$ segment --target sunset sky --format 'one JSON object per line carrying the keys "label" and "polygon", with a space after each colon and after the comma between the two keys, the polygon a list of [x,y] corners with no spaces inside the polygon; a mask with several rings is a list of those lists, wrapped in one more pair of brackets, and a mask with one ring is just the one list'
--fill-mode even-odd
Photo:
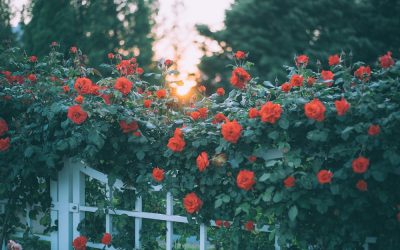
{"label": "sunset sky", "polygon": [[[156,59],[163,58],[174,58],[173,44],[178,45],[178,49],[182,55],[179,65],[179,70],[183,73],[191,73],[196,71],[196,66],[199,62],[201,56],[201,52],[195,42],[200,42],[204,40],[195,30],[194,26],[197,24],[207,24],[213,29],[218,29],[223,27],[224,14],[225,9],[229,8],[233,0],[181,0],[184,6],[179,9],[178,16],[172,13],[175,0],[160,0],[160,10],[157,17],[157,26],[155,30],[157,38],[155,45]],[[24,4],[28,4],[29,0],[11,0],[11,6],[15,15],[12,20],[12,25],[15,27],[20,19],[19,12]],[[179,33],[173,34],[168,32],[174,22],[178,22]],[[211,47],[218,49],[216,45],[210,44]]]}

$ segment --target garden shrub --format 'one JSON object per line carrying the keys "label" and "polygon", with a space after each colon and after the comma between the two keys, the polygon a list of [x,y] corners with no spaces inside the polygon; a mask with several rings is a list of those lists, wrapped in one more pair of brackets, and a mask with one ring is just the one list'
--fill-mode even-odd
{"label": "garden shrub", "polygon": [[[379,63],[369,66],[338,54],[329,58],[329,65],[312,70],[307,67],[309,58],[304,55],[297,57],[294,66],[287,66],[289,82],[279,84],[261,80],[251,75],[251,63],[246,61],[246,53],[235,53],[230,82],[236,88],[227,94],[221,89],[210,96],[204,96],[204,87],[196,87],[186,96],[179,96],[165,78],[174,71],[169,70],[170,63],[160,62],[160,73],[143,73],[135,58],[123,59],[118,55],[102,66],[109,75],[101,75],[99,70],[84,67],[81,51],[71,52],[67,59],[53,46],[48,56],[34,60],[17,48],[4,49],[0,56],[0,137],[0,198],[8,200],[5,215],[0,216],[6,237],[21,225],[15,214],[23,209],[25,204],[41,204],[35,213],[49,211],[48,184],[62,167],[64,158],[71,157],[82,160],[91,166],[109,175],[111,184],[119,177],[126,185],[135,187],[140,194],[148,194],[152,185],[163,184],[163,192],[168,190],[182,202],[181,210],[174,212],[187,215],[190,222],[217,222],[213,242],[232,249],[251,244],[266,249],[278,234],[280,246],[304,249],[355,249],[361,247],[367,236],[377,237],[378,249],[398,249],[400,245],[400,189],[399,184],[400,166],[400,63],[393,60],[390,53],[379,58]],[[269,224],[271,232],[260,238],[257,229]],[[217,239],[226,235],[222,230],[230,231],[230,242]],[[246,233],[255,236],[244,239]],[[229,221],[229,230],[223,225]],[[253,243],[244,241],[254,238]]]}

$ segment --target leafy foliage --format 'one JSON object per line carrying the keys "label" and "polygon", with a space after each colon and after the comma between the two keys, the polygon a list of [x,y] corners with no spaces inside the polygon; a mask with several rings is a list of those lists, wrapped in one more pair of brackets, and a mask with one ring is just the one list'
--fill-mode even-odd
{"label": "leafy foliage", "polygon": [[[41,210],[48,211],[50,203],[41,192],[62,166],[64,157],[75,157],[98,169],[146,194],[156,182],[151,175],[153,168],[164,169],[163,190],[169,190],[181,201],[188,193],[195,193],[201,202],[197,201],[190,214],[185,212],[186,202],[176,213],[187,213],[189,221],[208,222],[212,220],[230,221],[232,243],[220,242],[227,248],[241,247],[239,243],[249,239],[239,231],[249,221],[254,221],[257,229],[269,224],[271,233],[259,237],[256,232],[250,232],[254,247],[268,248],[267,239],[272,240],[279,234],[279,245],[307,249],[310,245],[317,249],[354,249],[360,247],[367,236],[377,236],[379,246],[394,250],[400,246],[398,235],[400,228],[398,219],[400,199],[399,179],[400,149],[399,137],[400,105],[400,62],[385,68],[375,67],[369,76],[354,77],[354,73],[363,63],[352,64],[349,58],[342,57],[340,63],[329,68],[334,74],[334,82],[322,80],[319,73],[307,68],[305,64],[287,68],[290,77],[300,74],[304,79],[288,92],[274,85],[254,77],[240,89],[235,89],[224,96],[213,94],[206,98],[194,88],[189,96],[179,97],[163,78],[172,71],[162,65],[162,75],[147,74],[145,78],[136,73],[124,74],[113,65],[103,65],[112,71],[112,75],[103,77],[91,86],[97,90],[85,95],[81,107],[89,116],[79,125],[74,123],[74,118],[67,118],[69,107],[76,105],[77,91],[74,87],[77,77],[93,78],[97,70],[84,67],[78,54],[64,61],[62,56],[54,46],[49,55],[36,63],[32,63],[16,48],[3,51],[1,55],[0,117],[8,123],[8,131],[2,136],[12,138],[9,148],[0,152],[0,198],[8,200],[6,216],[0,217],[8,236],[19,222],[13,216],[24,207],[15,204],[41,204]],[[115,80],[122,75],[134,84],[126,96],[114,88]],[[353,160],[362,155],[370,160],[364,173],[355,173]],[[343,115],[338,115],[336,102],[344,98],[350,105]],[[238,60],[236,65],[251,73],[251,63]],[[325,107],[313,106],[305,112],[305,105],[316,99]],[[368,134],[369,126],[379,124],[380,134]],[[217,113],[223,113],[231,123],[227,121],[215,122],[214,117]],[[249,108],[257,108],[260,117],[249,118]],[[356,186],[359,180],[367,182],[367,190]],[[37,75],[34,82],[23,77],[30,73]],[[317,81],[310,86],[306,82],[307,77],[314,77]],[[238,140],[225,140],[234,133],[239,133]],[[183,148],[171,147],[171,137]],[[290,175],[296,180],[289,185],[285,181]],[[22,84],[15,82],[16,76],[23,76]],[[241,171],[241,186],[235,184]],[[144,106],[144,100],[152,100],[150,106]],[[221,132],[221,127],[230,123],[225,132]],[[250,172],[255,173],[251,180],[246,179]],[[213,235],[224,237],[223,230]],[[191,112],[198,112],[200,116],[191,116]],[[320,176],[321,169],[329,175]],[[160,90],[166,90],[165,98]]]}
{"label": "leafy foliage", "polygon": [[218,84],[228,86],[229,70],[223,67],[230,61],[228,53],[238,49],[251,52],[248,57],[255,63],[254,71],[260,77],[273,80],[277,77],[281,84],[287,74],[280,66],[293,64],[293,59],[296,54],[306,54],[312,57],[312,67],[316,68],[319,61],[326,65],[326,59],[328,55],[343,51],[354,56],[354,60],[360,60],[370,64],[376,60],[376,55],[386,50],[391,50],[397,54],[399,50],[400,32],[397,28],[400,24],[397,14],[400,9],[400,1],[390,0],[367,0],[363,1],[347,0],[331,1],[327,0],[315,1],[309,0],[305,1],[255,0],[236,0],[226,12],[224,24],[225,28],[215,32],[210,31],[209,27],[201,25],[197,28],[200,34],[218,43],[222,50],[211,54],[206,44],[203,49],[208,52],[202,59],[200,68],[203,73],[203,79],[210,88]]}

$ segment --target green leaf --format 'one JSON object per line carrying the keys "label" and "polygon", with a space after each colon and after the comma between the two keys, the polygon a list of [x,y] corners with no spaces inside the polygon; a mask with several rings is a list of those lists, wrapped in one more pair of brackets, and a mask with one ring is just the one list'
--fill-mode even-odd
{"label": "green leaf", "polygon": [[143,160],[145,156],[145,155],[144,151],[140,150],[141,151],[136,152],[136,156],[138,159],[139,160]]}
{"label": "green leaf", "polygon": [[290,220],[293,221],[295,220],[298,214],[298,210],[296,205],[293,206],[289,209],[288,214]]}
{"label": "green leaf", "polygon": [[217,199],[214,204],[215,209],[216,208],[219,208],[222,204],[223,203],[222,199]]}
{"label": "green leaf", "polygon": [[267,180],[271,175],[270,173],[264,173],[259,179],[260,182],[263,182]]}
{"label": "green leaf", "polygon": [[285,118],[281,118],[278,123],[281,128],[285,130],[289,128],[289,120],[288,120]]}
{"label": "green leaf", "polygon": [[99,132],[95,130],[91,130],[89,133],[88,138],[88,142],[95,145],[98,149],[101,149],[103,146],[105,142],[103,138],[100,136]]}
{"label": "green leaf", "polygon": [[268,132],[268,137],[274,140],[275,140],[279,137],[279,133],[277,131],[273,131],[269,133]]}
{"label": "green leaf", "polygon": [[327,141],[328,136],[328,132],[325,130],[312,130],[307,133],[307,139],[311,140],[312,141],[316,141],[323,142]]}

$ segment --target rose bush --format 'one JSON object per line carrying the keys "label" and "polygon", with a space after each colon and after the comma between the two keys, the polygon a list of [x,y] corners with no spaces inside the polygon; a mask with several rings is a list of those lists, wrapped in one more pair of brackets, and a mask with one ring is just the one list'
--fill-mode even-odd
{"label": "rose bush", "polygon": [[[45,195],[48,181],[56,176],[67,156],[81,159],[110,176],[110,184],[118,178],[128,185],[133,186],[141,193],[148,193],[152,185],[162,183],[164,190],[170,190],[182,203],[182,207],[191,222],[195,220],[207,223],[211,220],[218,221],[233,232],[230,248],[250,245],[247,241],[241,242],[240,228],[248,229],[246,234],[257,235],[255,228],[270,224],[269,240],[279,234],[279,244],[305,249],[311,245],[316,249],[354,249],[362,245],[367,236],[376,236],[378,245],[387,249],[400,248],[399,232],[400,188],[398,184],[400,171],[400,82],[400,63],[394,61],[390,52],[380,58],[380,65],[372,67],[359,62],[352,64],[350,58],[333,56],[323,69],[306,68],[311,59],[304,55],[296,59],[294,67],[287,67],[289,75],[281,87],[251,76],[251,63],[245,61],[246,53],[236,53],[232,73],[231,84],[236,88],[227,95],[223,89],[206,98],[199,89],[193,89],[187,97],[179,97],[164,77],[174,72],[169,70],[170,63],[160,64],[160,73],[144,73],[136,59],[116,60],[115,65],[104,64],[102,72],[84,66],[81,52],[72,52],[67,60],[53,46],[49,56],[27,64],[29,57],[16,48],[2,50],[0,58],[0,178],[0,199],[7,199],[6,214],[1,216],[4,237],[12,233],[19,224],[15,213],[22,210],[20,204],[42,204],[34,211],[49,211],[50,201]],[[30,74],[36,75],[33,82]]]}

